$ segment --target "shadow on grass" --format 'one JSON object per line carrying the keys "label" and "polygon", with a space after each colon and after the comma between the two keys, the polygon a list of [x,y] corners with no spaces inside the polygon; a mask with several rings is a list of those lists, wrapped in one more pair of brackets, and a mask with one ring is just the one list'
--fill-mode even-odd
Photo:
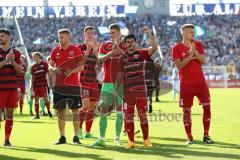
{"label": "shadow on grass", "polygon": [[35,159],[26,158],[12,157],[14,156],[2,155],[0,153],[0,159],[3,160],[33,160]]}
{"label": "shadow on grass", "polygon": [[[59,150],[53,149],[37,148],[27,147],[13,146],[8,149],[12,150],[28,152],[29,154],[34,153],[39,153],[52,155],[60,157],[71,158],[86,158],[96,160],[94,159],[103,160],[110,160],[112,159],[104,158],[100,155],[94,154],[95,153],[90,154],[84,153],[76,153],[68,151]],[[27,158],[17,159],[16,157],[16,160],[34,160],[32,159],[25,159]],[[15,156],[14,158],[13,156],[11,160],[13,159],[15,160]],[[1,160],[2,160],[1,155],[0,156]],[[8,158],[8,156],[6,156],[4,157]],[[78,146],[77,146],[75,147],[80,147]],[[9,158],[11,158],[10,156]],[[4,158],[3,160],[5,160]]]}
{"label": "shadow on grass", "polygon": [[51,123],[55,123],[53,121],[49,122],[51,121],[46,121],[32,120],[28,120],[30,121],[24,120],[17,120],[14,122],[23,123],[28,123],[29,124],[34,123],[32,124],[37,123],[35,124],[40,123],[49,123],[47,124]]}
{"label": "shadow on grass", "polygon": [[[207,157],[212,158],[219,158],[236,159],[240,159],[240,156],[236,154],[219,153],[207,151],[202,151],[207,149],[205,148],[195,148],[197,147],[191,148],[191,147],[184,144],[180,145],[168,144],[163,144],[153,143],[154,148],[149,148],[143,147],[143,146],[142,142],[137,142],[137,147],[132,149],[121,147],[108,146],[102,147],[96,147],[93,149],[119,152],[124,154],[126,153],[130,154],[143,155],[152,155],[159,156],[167,158],[187,158],[184,156],[189,156],[207,158]],[[169,140],[176,141],[185,142],[185,140],[183,139],[171,139]],[[162,141],[165,138],[161,138]],[[89,148],[93,148],[88,146],[87,146]]]}
{"label": "shadow on grass", "polygon": [[[208,145],[220,147],[223,148],[227,148],[240,149],[240,145],[236,144],[222,142],[214,141],[214,144],[210,144]],[[159,137],[151,137],[151,139],[160,140],[171,141],[180,142],[184,142],[182,143],[186,142],[186,139],[179,138],[175,138]],[[206,145],[208,144],[202,143],[204,142],[198,140],[194,140],[195,143],[200,144]]]}

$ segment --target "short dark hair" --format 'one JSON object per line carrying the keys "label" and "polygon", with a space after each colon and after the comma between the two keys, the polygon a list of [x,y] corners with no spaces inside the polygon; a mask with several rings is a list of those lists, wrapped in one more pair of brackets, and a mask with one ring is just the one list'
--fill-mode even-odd
{"label": "short dark hair", "polygon": [[125,36],[124,35],[123,41],[126,42],[128,38],[129,39],[134,39],[135,42],[136,40],[136,36],[133,34],[129,34]]}
{"label": "short dark hair", "polygon": [[84,28],[84,32],[85,34],[87,30],[93,30],[94,32],[94,27],[92,26],[87,26]]}
{"label": "short dark hair", "polygon": [[63,28],[65,29],[59,29],[58,32],[60,34],[70,34],[71,33],[69,29]]}
{"label": "short dark hair", "polygon": [[181,32],[182,33],[184,29],[189,28],[195,29],[194,28],[196,27],[192,24],[185,24],[183,25],[182,25],[180,30]]}
{"label": "short dark hair", "polygon": [[11,34],[10,30],[9,30],[5,28],[0,28],[0,33],[3,33],[10,36]]}
{"label": "short dark hair", "polygon": [[43,56],[41,52],[34,52],[33,51],[32,56],[36,55],[40,57],[42,60]]}
{"label": "short dark hair", "polygon": [[120,31],[120,26],[116,23],[112,23],[114,24],[109,25],[109,29],[114,29],[118,31]]}

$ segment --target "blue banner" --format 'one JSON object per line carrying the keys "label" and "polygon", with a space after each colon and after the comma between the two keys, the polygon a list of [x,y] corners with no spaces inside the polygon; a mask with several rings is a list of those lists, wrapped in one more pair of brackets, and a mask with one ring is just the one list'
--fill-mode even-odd
{"label": "blue banner", "polygon": [[228,4],[224,3],[221,3],[217,4],[175,4],[170,6],[170,15],[175,16],[182,16],[187,15],[185,16],[196,15],[208,15],[213,14],[217,15],[234,14],[238,14],[239,12],[240,7],[240,3],[230,3]]}
{"label": "blue banner", "polygon": [[42,17],[66,17],[83,16],[92,17],[113,16],[124,16],[125,14],[125,6],[123,5],[115,5],[117,6],[111,5],[113,6],[74,6],[54,7],[50,6],[46,7],[41,7],[43,6],[37,7],[20,7],[22,6],[16,7],[0,7],[0,17],[6,17],[13,16],[13,14],[17,17],[21,17],[30,16],[35,18]]}

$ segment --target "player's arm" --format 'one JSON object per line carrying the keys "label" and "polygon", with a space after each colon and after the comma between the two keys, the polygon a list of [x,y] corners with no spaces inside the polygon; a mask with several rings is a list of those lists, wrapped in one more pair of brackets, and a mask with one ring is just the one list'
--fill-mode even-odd
{"label": "player's arm", "polygon": [[110,60],[110,58],[114,55],[114,51],[113,50],[109,52],[105,55],[98,58],[98,60],[100,63],[104,63]]}
{"label": "player's arm", "polygon": [[144,27],[143,30],[144,32],[148,37],[150,41],[151,47],[148,48],[148,51],[149,55],[152,55],[157,51],[158,47],[155,36],[153,35],[152,34],[148,27]]}
{"label": "player's arm", "polygon": [[57,74],[61,74],[61,72],[60,68],[55,67],[55,62],[52,60],[50,60],[49,65],[49,69],[52,73],[53,72]]}
{"label": "player's arm", "polygon": [[197,58],[193,57],[193,53],[191,53],[191,54],[187,56],[187,57],[182,60],[180,59],[176,59],[174,62],[177,68],[180,69],[187,65],[191,60],[196,59]]}

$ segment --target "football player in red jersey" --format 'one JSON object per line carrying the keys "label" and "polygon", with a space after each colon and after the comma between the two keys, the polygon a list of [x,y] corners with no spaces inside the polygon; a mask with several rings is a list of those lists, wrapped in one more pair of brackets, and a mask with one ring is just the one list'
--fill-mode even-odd
{"label": "football player in red jersey", "polygon": [[210,96],[209,89],[206,82],[202,69],[202,64],[206,64],[205,52],[202,43],[198,41],[194,40],[194,24],[186,24],[181,27],[181,33],[183,38],[182,42],[177,43],[172,49],[172,60],[176,65],[179,70],[180,86],[180,105],[183,109],[183,121],[185,129],[187,136],[187,144],[193,144],[193,138],[191,130],[192,123],[191,122],[191,108],[193,103],[194,95],[198,98],[203,108],[203,128],[204,126],[203,141],[206,143],[213,143],[209,136],[209,131],[211,118],[210,103]]}
{"label": "football player in red jersey", "polygon": [[151,59],[151,55],[155,53],[157,49],[157,44],[155,38],[151,33],[148,27],[144,27],[143,30],[145,34],[150,38],[151,47],[143,49],[137,49],[137,44],[135,35],[131,34],[124,37],[124,41],[127,47],[127,53],[122,55],[121,68],[118,75],[117,85],[115,93],[116,94],[120,84],[123,79],[124,96],[123,97],[123,107],[124,119],[125,129],[128,135],[129,141],[127,145],[130,148],[135,147],[134,136],[134,111],[135,105],[137,109],[141,127],[143,135],[143,142],[146,147],[153,147],[149,139],[149,130],[148,121],[146,113],[148,107],[147,100],[148,102],[147,93],[147,89],[145,81],[145,65],[146,61]]}
{"label": "football player in red jersey", "polygon": [[72,110],[73,118],[74,133],[73,142],[75,144],[81,144],[78,137],[79,125],[79,109],[81,106],[80,88],[66,83],[66,78],[69,78],[71,83],[79,85],[78,73],[74,73],[69,75],[64,72],[68,72],[63,70],[65,66],[68,70],[73,68],[71,67],[76,67],[76,65],[68,66],[72,64],[67,64],[65,63],[72,62],[78,63],[78,57],[82,56],[81,49],[72,44],[71,43],[71,32],[67,29],[59,29],[58,32],[59,45],[52,50],[50,64],[50,70],[56,74],[56,76],[53,91],[53,95],[54,107],[57,111],[58,117],[58,125],[61,138],[54,144],[58,145],[66,143],[65,130],[65,111],[67,106]]}
{"label": "football player in red jersey", "polygon": [[17,74],[21,73],[21,59],[20,61],[21,54],[18,50],[10,47],[11,34],[9,30],[7,29],[2,28],[1,30],[0,28],[0,42],[1,46],[0,51],[0,98],[1,96],[0,105],[0,116],[3,108],[6,112],[5,133],[5,141],[4,146],[11,146],[11,144],[9,140],[13,126],[13,114],[14,110],[17,106],[18,100],[17,87],[18,89],[17,78]]}
{"label": "football player in red jersey", "polygon": [[43,61],[43,57],[41,53],[39,52],[34,52],[33,54],[33,58],[35,62],[32,66],[31,68],[32,80],[32,86],[31,86],[34,99],[35,99],[35,109],[36,115],[34,119],[40,119],[39,112],[39,98],[43,98],[48,111],[48,114],[50,118],[52,118],[52,114],[50,110],[50,103],[47,98],[48,93],[47,92],[47,85],[48,87],[47,79],[47,75],[49,71],[48,68],[48,63]]}
{"label": "football player in red jersey", "polygon": [[98,102],[99,100],[99,93],[97,75],[96,70],[98,58],[98,52],[99,46],[96,41],[94,37],[94,27],[92,26],[88,26],[84,28],[84,38],[85,42],[77,46],[81,49],[84,56],[87,56],[85,62],[83,72],[82,70],[80,80],[81,94],[83,106],[80,110],[80,127],[78,136],[81,140],[83,138],[82,133],[82,127],[84,120],[86,125],[85,138],[91,138],[92,136],[90,132],[92,126],[94,114],[94,108]]}

